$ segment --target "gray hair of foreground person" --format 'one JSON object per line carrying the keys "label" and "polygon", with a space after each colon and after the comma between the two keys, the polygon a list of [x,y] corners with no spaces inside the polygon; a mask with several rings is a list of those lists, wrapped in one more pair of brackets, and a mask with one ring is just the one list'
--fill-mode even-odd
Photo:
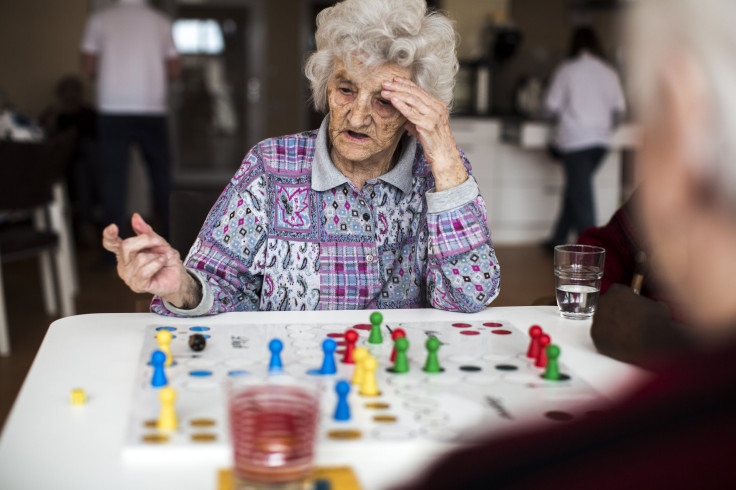
{"label": "gray hair of foreground person", "polygon": [[663,74],[674,62],[689,64],[699,75],[709,102],[706,126],[690,134],[691,141],[687,143],[693,152],[691,160],[699,166],[692,171],[701,177],[720,199],[726,199],[736,206],[736,29],[733,24],[736,17],[736,0],[637,0],[632,2],[627,35],[631,57],[631,89],[639,117],[645,125],[651,120],[654,124],[667,115],[659,102],[663,99],[658,95]]}
{"label": "gray hair of foreground person", "polygon": [[717,344],[723,336],[736,336],[736,289],[732,286],[736,273],[736,89],[736,30],[732,22],[736,17],[736,0],[636,0],[631,2],[628,31],[631,85],[634,105],[641,123],[643,138],[637,154],[637,164],[641,172],[641,219],[651,250],[651,269],[677,302],[677,307],[686,323],[692,326],[698,337]]}
{"label": "gray hair of foreground person", "polygon": [[456,52],[457,38],[452,21],[439,12],[428,11],[425,0],[345,0],[333,6],[322,10],[317,17],[316,45],[318,50],[310,56],[306,64],[305,73],[311,84],[313,101],[316,110],[326,113],[328,109],[327,98],[327,84],[339,58],[350,70],[356,60],[367,70],[388,63],[411,68],[412,81],[451,107],[455,77],[459,66]]}

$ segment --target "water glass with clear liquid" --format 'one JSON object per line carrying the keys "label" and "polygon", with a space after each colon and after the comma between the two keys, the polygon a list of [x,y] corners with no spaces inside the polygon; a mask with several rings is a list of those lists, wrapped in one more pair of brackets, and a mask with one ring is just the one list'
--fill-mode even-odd
{"label": "water glass with clear liquid", "polygon": [[561,316],[571,319],[591,319],[595,311],[599,295],[605,260],[605,248],[585,245],[560,245],[555,247],[554,254],[554,265],[557,302]]}

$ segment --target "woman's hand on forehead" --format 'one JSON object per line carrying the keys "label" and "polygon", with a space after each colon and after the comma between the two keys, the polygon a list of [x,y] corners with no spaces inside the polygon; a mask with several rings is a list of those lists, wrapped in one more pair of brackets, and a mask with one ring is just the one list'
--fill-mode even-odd
{"label": "woman's hand on forehead", "polygon": [[410,80],[402,77],[396,77],[391,80],[384,81],[381,96],[390,102],[406,118],[405,129],[418,139],[424,150],[425,155],[431,166],[436,183],[436,191],[442,191],[456,186],[467,180],[467,173],[463,164],[453,135],[449,123],[449,113],[447,105]]}

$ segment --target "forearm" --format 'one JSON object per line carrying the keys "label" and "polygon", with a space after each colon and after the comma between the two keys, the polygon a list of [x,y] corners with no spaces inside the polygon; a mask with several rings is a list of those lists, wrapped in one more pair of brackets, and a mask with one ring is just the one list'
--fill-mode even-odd
{"label": "forearm", "polygon": [[468,174],[461,157],[460,153],[457,148],[453,148],[440,155],[434,156],[431,162],[431,167],[435,182],[435,188],[437,192],[440,192],[451,189],[465,182],[468,178]]}
{"label": "forearm", "polygon": [[[440,309],[470,312],[478,311],[487,306],[499,293],[500,271],[485,220],[485,205],[476,188],[474,197],[470,191],[463,188],[471,186],[467,183],[457,190],[472,197],[472,201],[450,210],[438,213],[431,213],[427,216],[429,236],[429,264],[427,275],[429,301],[432,306]],[[432,206],[437,205],[437,199],[433,199]]]}

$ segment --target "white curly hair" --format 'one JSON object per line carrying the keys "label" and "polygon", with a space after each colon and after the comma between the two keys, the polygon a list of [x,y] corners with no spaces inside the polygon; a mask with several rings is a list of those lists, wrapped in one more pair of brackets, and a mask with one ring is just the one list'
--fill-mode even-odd
{"label": "white curly hair", "polygon": [[428,11],[425,0],[345,0],[321,11],[317,17],[317,30],[315,35],[317,50],[307,60],[305,72],[311,84],[313,104],[316,110],[324,113],[328,112],[327,85],[336,65],[336,61],[341,60],[350,70],[352,61],[358,60],[367,70],[388,63],[410,68],[414,82],[451,108],[456,74],[458,70],[456,47],[458,40],[452,21],[440,12]]}

